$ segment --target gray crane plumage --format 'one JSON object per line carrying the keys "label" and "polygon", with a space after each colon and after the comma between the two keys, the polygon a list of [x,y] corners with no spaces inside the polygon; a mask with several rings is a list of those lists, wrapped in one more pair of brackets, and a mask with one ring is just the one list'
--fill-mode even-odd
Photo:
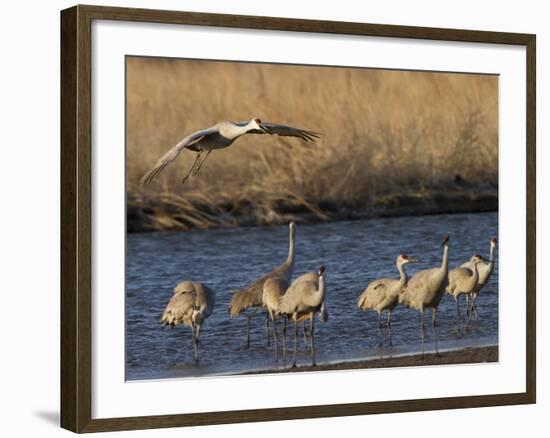
{"label": "gray crane plumage", "polygon": [[[455,300],[456,306],[456,316],[457,330],[460,330],[460,296],[464,295],[468,296],[474,292],[478,284],[479,278],[478,264],[484,261],[481,256],[476,254],[470,260],[468,267],[461,266],[453,269],[448,273],[448,284],[446,288],[447,292],[452,295]],[[467,322],[470,322],[469,317]]]}
{"label": "gray crane plumage", "polygon": [[[249,121],[239,122],[223,121],[213,126],[193,133],[181,140],[160,158],[152,169],[147,172],[140,180],[140,184],[151,184],[165,168],[173,162],[185,148],[197,153],[194,161],[186,176],[182,179],[182,183],[197,173],[213,150],[226,148],[240,137],[247,134],[268,134],[272,135],[296,137],[307,142],[313,142],[319,137],[319,133],[312,131],[275,123],[263,122],[258,118],[254,118]],[[201,155],[206,151],[206,156],[199,162]]]}
{"label": "gray crane plumage", "polygon": [[375,310],[378,315],[378,325],[380,342],[381,344],[381,315],[383,311],[387,311],[387,326],[389,334],[390,346],[392,343],[391,330],[392,312],[398,303],[400,293],[407,286],[408,278],[404,268],[406,264],[417,261],[416,258],[401,254],[396,258],[396,265],[400,275],[399,279],[393,278],[384,278],[375,280],[371,282],[358,298],[357,303],[358,308],[365,310]]}
{"label": "gray crane plumage", "polygon": [[271,318],[273,334],[275,358],[278,358],[278,337],[276,325],[276,322],[280,315],[279,308],[280,299],[284,295],[290,284],[289,279],[278,277],[273,277],[266,280],[263,285],[263,290],[262,297],[263,305]]}
{"label": "gray crane plumage", "polygon": [[[296,226],[294,222],[289,222],[289,250],[287,259],[280,266],[256,279],[253,283],[241,290],[234,292],[228,310],[232,319],[240,315],[244,315],[247,319],[247,340],[246,345],[249,346],[250,340],[250,319],[256,314],[258,310],[264,307],[263,296],[263,287],[267,279],[272,278],[280,278],[290,283],[294,269],[295,247],[295,240]],[[266,322],[270,316],[266,314]]]}
{"label": "gray crane plumage", "polygon": [[174,289],[174,293],[164,311],[161,318],[161,322],[164,326],[168,325],[173,327],[182,324],[186,325],[191,327],[192,331],[195,354],[195,360],[199,360],[199,342],[200,330],[203,323],[212,314],[215,304],[215,293],[209,288],[203,284],[198,282],[185,281],[178,284]]}
{"label": "gray crane plumage", "polygon": [[[321,266],[317,273],[308,273],[296,279],[281,298],[278,311],[288,319],[294,322],[294,346],[293,367],[296,366],[297,340],[297,328],[298,322],[309,318],[310,322],[310,332],[312,365],[315,366],[314,325],[314,318],[316,313],[325,311],[326,292],[325,275],[325,267]],[[284,332],[284,338],[286,341],[286,321],[285,319]],[[286,353],[286,345],[284,345],[284,350]]]}
{"label": "gray crane plumage", "polygon": [[[467,315],[470,320],[474,314],[477,319],[477,311],[476,300],[482,290],[488,282],[494,269],[494,252],[497,245],[497,238],[492,238],[489,243],[490,245],[489,260],[482,262],[477,265],[479,276],[477,284],[472,293],[466,295],[467,309]],[[461,267],[470,268],[471,266],[472,258],[469,261],[462,264]]]}
{"label": "gray crane plumage", "polygon": [[435,345],[437,354],[439,354],[437,349],[436,324],[436,314],[438,306],[445,292],[448,282],[449,237],[445,236],[442,243],[444,249],[441,266],[437,268],[428,269],[417,272],[408,282],[405,288],[399,296],[399,303],[419,311],[421,319],[421,347],[422,359],[424,356],[424,315],[425,309],[432,309],[432,329],[434,336]]}

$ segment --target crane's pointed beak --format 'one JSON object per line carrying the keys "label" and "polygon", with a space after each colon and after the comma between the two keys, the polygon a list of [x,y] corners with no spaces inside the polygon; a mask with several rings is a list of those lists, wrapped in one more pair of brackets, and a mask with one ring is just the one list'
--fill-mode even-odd
{"label": "crane's pointed beak", "polygon": [[269,132],[269,131],[263,124],[259,124],[260,129],[265,133],[268,134]]}

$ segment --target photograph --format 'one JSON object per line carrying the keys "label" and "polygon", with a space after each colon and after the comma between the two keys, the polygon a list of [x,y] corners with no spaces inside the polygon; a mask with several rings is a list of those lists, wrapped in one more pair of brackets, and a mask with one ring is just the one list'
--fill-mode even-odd
{"label": "photograph", "polygon": [[126,381],[158,379],[349,370],[499,362],[499,74],[405,70],[344,66],[265,63],[229,60],[208,60],[126,55],[125,62],[126,223],[125,372]]}

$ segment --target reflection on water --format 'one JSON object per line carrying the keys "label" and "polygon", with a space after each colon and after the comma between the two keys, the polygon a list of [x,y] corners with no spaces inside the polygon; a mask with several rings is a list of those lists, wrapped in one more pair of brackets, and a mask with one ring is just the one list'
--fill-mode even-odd
{"label": "reflection on water", "polygon": [[[264,317],[262,313],[251,321],[251,348],[245,349],[246,319],[230,319],[227,311],[232,289],[241,288],[286,259],[288,248],[288,226],[240,228],[176,233],[148,233],[127,235],[127,326],[126,334],[127,380],[139,379],[231,374],[254,370],[271,369],[286,366],[275,362],[272,348],[266,348],[264,334]],[[365,313],[356,307],[356,299],[369,282],[379,277],[398,276],[394,260],[399,253],[417,256],[422,262],[406,266],[410,276],[419,270],[439,265],[441,261],[441,251],[438,246],[444,233],[451,235],[450,268],[455,267],[477,252],[488,258],[489,238],[498,235],[498,213],[484,213],[393,218],[305,225],[297,226],[295,276],[317,269],[323,263],[327,268],[328,299],[330,319],[326,324],[316,323],[316,345],[318,364],[363,358],[404,354],[417,351],[419,339],[419,312],[401,307],[396,308],[393,315],[393,347],[387,346],[387,338],[380,348],[376,312]],[[469,330],[456,331],[454,299],[448,295],[443,298],[438,311],[438,337],[442,348],[498,344],[498,258],[489,283],[483,290],[477,301],[479,317]],[[205,282],[217,293],[216,308],[201,330],[201,361],[195,365],[190,329],[182,326],[173,329],[160,327],[159,319],[177,283],[186,279]],[[298,363],[309,364],[309,354],[304,351],[298,357]],[[430,347],[431,337],[427,328],[426,348]],[[303,340],[298,344],[303,351]]]}

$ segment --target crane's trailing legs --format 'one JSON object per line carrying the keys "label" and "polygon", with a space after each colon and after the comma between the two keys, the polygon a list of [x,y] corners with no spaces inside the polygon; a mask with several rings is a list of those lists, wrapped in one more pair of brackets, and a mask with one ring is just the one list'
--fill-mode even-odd
{"label": "crane's trailing legs", "polygon": [[203,159],[193,171],[191,175],[192,176],[196,175],[202,166],[203,164],[207,159],[209,155],[212,151],[213,150],[208,150],[206,153],[205,157]]}
{"label": "crane's trailing legs", "polygon": [[188,172],[182,179],[182,183],[185,183],[189,177],[190,177],[197,163],[200,158],[201,154],[200,150],[196,155],[191,167],[190,168]]}

